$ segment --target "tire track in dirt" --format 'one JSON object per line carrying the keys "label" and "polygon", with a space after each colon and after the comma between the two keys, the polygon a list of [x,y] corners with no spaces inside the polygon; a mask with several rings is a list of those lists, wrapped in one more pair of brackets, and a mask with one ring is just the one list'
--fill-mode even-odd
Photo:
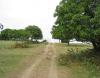
{"label": "tire track in dirt", "polygon": [[21,76],[18,78],[31,78],[32,73],[33,75],[33,70],[38,66],[43,59],[45,59],[48,52],[49,45],[47,45],[45,49],[45,52],[32,64],[29,68],[25,70]]}
{"label": "tire track in dirt", "polygon": [[35,62],[21,74],[22,75],[17,78],[58,78],[57,73],[56,59],[55,61],[56,57],[56,51],[54,47],[54,44],[48,44],[45,49],[44,53],[41,55],[39,55],[41,56],[36,59],[38,60],[35,60]]}
{"label": "tire track in dirt", "polygon": [[56,51],[53,44],[52,45],[52,49],[53,53],[51,59],[51,66],[49,70],[49,73],[48,78],[58,78],[57,73],[56,60],[55,62],[56,56]]}

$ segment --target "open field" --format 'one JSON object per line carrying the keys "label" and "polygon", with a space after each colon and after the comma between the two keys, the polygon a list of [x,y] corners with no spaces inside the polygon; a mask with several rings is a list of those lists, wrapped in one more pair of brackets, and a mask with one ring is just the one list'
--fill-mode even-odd
{"label": "open field", "polygon": [[[55,61],[56,55],[56,51],[53,45],[54,44],[47,44],[49,45],[43,44],[33,44],[33,47],[31,48],[13,48],[15,49],[11,48],[2,48],[0,52],[0,78],[58,78],[57,75],[56,63]],[[5,43],[4,41],[3,43]],[[12,46],[12,43],[11,44]],[[10,47],[10,44],[9,45]]]}
{"label": "open field", "polygon": [[44,49],[45,45],[43,44],[35,44],[31,45],[34,47],[30,48],[19,48],[15,49],[11,48],[8,47],[13,46],[11,45],[15,43],[16,42],[8,41],[1,41],[0,43],[3,43],[1,44],[0,45],[0,49],[1,47],[0,52],[0,78],[9,78],[7,77],[8,75],[13,73],[14,75],[17,75],[15,74],[14,73],[17,73],[17,70],[19,73],[19,69],[21,71],[23,69],[34,61],[36,57],[42,53]]}
{"label": "open field", "polygon": [[16,42],[9,41],[5,41],[7,42],[2,41],[2,44],[0,50],[0,78],[81,78],[100,78],[100,64],[99,60],[100,60],[99,56],[95,55],[92,55],[94,54],[89,52],[93,47],[90,45],[73,45],[67,46],[67,44],[50,44],[50,43],[46,45],[47,44],[31,44],[31,47],[29,48],[8,48],[11,46]]}
{"label": "open field", "polygon": [[9,48],[17,42],[13,41],[2,41],[4,40],[0,41],[0,49],[5,49]]}

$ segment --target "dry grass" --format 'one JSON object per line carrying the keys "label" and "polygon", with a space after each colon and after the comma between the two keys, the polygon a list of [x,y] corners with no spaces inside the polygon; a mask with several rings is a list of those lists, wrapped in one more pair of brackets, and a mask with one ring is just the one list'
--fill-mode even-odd
{"label": "dry grass", "polygon": [[[37,57],[39,55],[43,52],[45,45],[43,44],[35,44],[31,46],[33,47],[29,48],[22,48],[24,49],[20,48],[16,48],[18,49],[12,48],[10,48],[8,47],[12,45],[16,42],[7,41],[9,42],[5,41],[6,42],[2,41],[0,45],[1,49],[0,50],[0,78],[8,78],[8,77],[11,78],[16,78],[12,76],[18,76],[17,75],[17,73],[21,73],[19,71],[23,70],[25,68],[34,61]],[[10,77],[9,77],[10,73],[11,75]],[[13,74],[15,75],[12,75],[12,72]]]}
{"label": "dry grass", "polygon": [[72,78],[81,78],[79,77],[84,78],[100,78],[100,73],[99,75],[100,71],[100,62],[97,60],[100,60],[100,58],[98,58],[98,56],[92,53],[89,49],[93,48],[91,47],[93,46],[85,45],[72,45],[68,46],[65,44],[56,44],[56,48],[58,52],[58,64],[61,64],[57,66],[61,67],[59,68],[64,68],[66,69],[61,69],[59,70],[60,72],[63,71],[68,73],[68,76],[65,77]]}

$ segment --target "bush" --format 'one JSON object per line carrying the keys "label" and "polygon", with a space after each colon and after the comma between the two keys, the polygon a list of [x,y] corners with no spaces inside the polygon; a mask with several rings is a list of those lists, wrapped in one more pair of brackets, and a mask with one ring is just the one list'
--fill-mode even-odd
{"label": "bush", "polygon": [[[94,56],[91,51],[90,53],[88,49],[88,51],[86,50],[77,52],[77,49],[71,49],[73,48],[69,49],[68,49],[66,53],[62,54],[61,53],[58,57],[58,63],[59,65],[70,66],[76,66],[77,68],[77,69],[73,69],[76,73],[77,71],[79,75],[80,70],[79,68],[78,70],[78,65],[80,69],[80,67],[82,68],[81,71],[85,73],[88,73],[88,78],[93,78],[96,77],[94,78],[99,78],[100,76],[98,77],[100,68],[100,64],[98,66],[98,63],[100,63],[100,62],[98,62],[97,64],[97,60],[100,60],[95,58],[97,58],[97,56],[94,57]],[[84,73],[80,73],[80,75],[82,74]]]}
{"label": "bush", "polygon": [[[89,63],[89,64],[97,64],[100,63],[100,62],[99,63],[97,57],[95,54],[93,54],[91,51],[88,50],[79,50],[77,48],[75,49],[72,48],[67,50],[67,52],[63,54],[61,54],[58,56],[58,63],[62,65],[71,64],[71,63],[76,63],[77,61],[78,63],[82,63],[82,64],[87,65]],[[98,63],[97,63],[98,62]]]}
{"label": "bush", "polygon": [[72,63],[76,61],[78,61],[82,59],[82,56],[79,54],[83,52],[78,52],[78,49],[76,49],[70,48],[72,49],[68,49],[66,53],[62,54],[61,53],[58,57],[58,63],[62,65],[66,65],[70,63]]}
{"label": "bush", "polygon": [[63,65],[67,65],[68,61],[67,63],[67,58],[66,54],[60,54],[58,57],[58,64]]}

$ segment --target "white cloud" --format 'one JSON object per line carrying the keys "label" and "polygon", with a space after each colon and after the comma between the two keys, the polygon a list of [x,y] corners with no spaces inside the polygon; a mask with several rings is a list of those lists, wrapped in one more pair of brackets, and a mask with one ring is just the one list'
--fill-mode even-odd
{"label": "white cloud", "polygon": [[55,20],[53,16],[56,6],[59,4],[60,0],[0,0],[0,22],[4,24],[2,25],[5,25],[6,28],[24,28],[28,25],[35,25],[39,26],[42,30],[45,38],[51,38],[50,32]]}

